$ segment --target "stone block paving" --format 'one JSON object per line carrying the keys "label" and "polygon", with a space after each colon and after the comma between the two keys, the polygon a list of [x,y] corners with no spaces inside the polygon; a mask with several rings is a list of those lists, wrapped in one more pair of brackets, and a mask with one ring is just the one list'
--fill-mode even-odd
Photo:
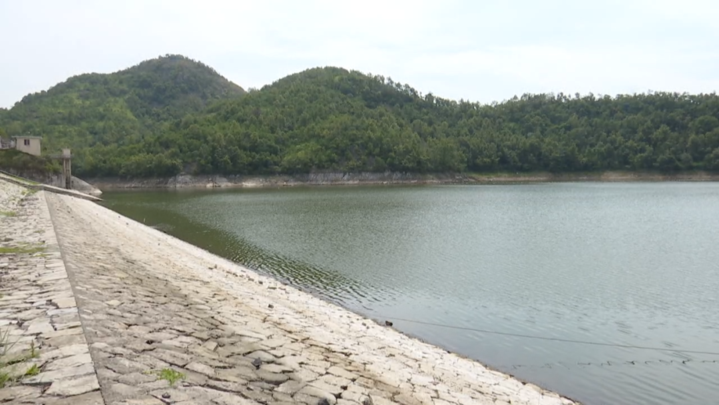
{"label": "stone block paving", "polygon": [[60,252],[45,200],[44,192],[33,192],[16,185],[0,181],[0,388],[0,403],[69,404],[77,405],[104,404],[98,381],[81,324],[76,303]]}
{"label": "stone block paving", "polygon": [[[63,196],[47,195],[50,211],[79,307],[104,400],[108,405],[173,404],[264,404],[379,405],[398,403],[406,405],[487,404],[571,404],[570,400],[486,368],[479,364],[407,337],[343,309],[259,275],[195,247],[123,217],[96,204]],[[184,378],[170,385],[172,371],[183,374]]]}

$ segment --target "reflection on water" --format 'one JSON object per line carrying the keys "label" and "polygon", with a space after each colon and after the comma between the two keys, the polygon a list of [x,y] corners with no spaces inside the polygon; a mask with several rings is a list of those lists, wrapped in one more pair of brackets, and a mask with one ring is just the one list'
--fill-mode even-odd
{"label": "reflection on water", "polygon": [[[422,322],[395,321],[396,328],[590,404],[634,404],[713,403],[719,379],[719,355],[681,352],[685,350],[719,353],[719,318],[716,314],[719,293],[719,184],[659,183],[653,184],[562,184],[482,186],[322,188],[172,192],[130,192],[105,194],[108,207],[259,271],[273,275],[376,319],[397,318]],[[628,345],[671,349],[666,351],[635,349]],[[568,341],[618,344],[614,346],[572,343]]]}

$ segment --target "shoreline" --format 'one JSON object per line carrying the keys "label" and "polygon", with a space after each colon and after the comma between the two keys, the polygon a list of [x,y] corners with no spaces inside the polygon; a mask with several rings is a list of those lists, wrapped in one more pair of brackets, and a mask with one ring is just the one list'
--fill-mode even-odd
{"label": "shoreline", "polygon": [[[94,203],[68,196],[43,193],[57,238],[72,286],[78,292],[77,303],[105,404],[136,399],[187,398],[201,404],[222,398],[225,403],[324,403],[342,405],[371,403],[378,405],[393,403],[439,405],[476,403],[569,405],[577,402],[489,368],[480,363],[409,336],[335,304],[251,270]],[[167,383],[146,372],[168,366],[185,374],[188,379],[174,388],[167,388]]]}
{"label": "shoreline", "polygon": [[112,178],[96,178],[87,180],[93,186],[103,190],[133,189],[232,188],[273,188],[307,186],[395,185],[437,185],[470,184],[484,185],[489,184],[513,184],[566,182],[719,182],[719,173],[706,172],[702,171],[681,173],[607,171],[603,172],[559,173],[540,172],[528,173],[472,173],[440,174],[380,173],[315,173],[295,176],[283,175],[250,176],[238,175],[225,176],[219,175],[181,175],[165,178],[130,179]]}
{"label": "shoreline", "polygon": [[[382,325],[383,320],[373,318],[368,315],[345,307],[324,297],[317,291],[311,288],[304,288],[292,285],[289,281],[249,268],[171,235],[143,224],[131,218],[120,215],[122,220],[134,222],[136,226],[146,228],[153,233],[159,233],[160,237],[165,236],[172,240],[179,247],[184,251],[194,251],[193,254],[199,254],[215,260],[228,268],[220,268],[226,274],[207,274],[211,277],[223,277],[229,275],[242,278],[254,276],[259,285],[268,284],[268,289],[281,288],[293,289],[298,294],[309,296],[313,302],[304,302],[307,307],[326,310],[332,308],[340,312],[344,311],[361,319],[371,321],[376,328],[391,334],[396,334],[413,341],[440,351],[467,362],[476,364],[494,373],[501,374],[518,381],[524,385],[529,385],[541,389],[532,383],[520,379],[509,373],[490,366],[470,357],[451,351],[440,346],[426,341],[415,335],[401,331],[390,326]],[[572,403],[580,404],[570,398],[561,396]],[[113,213],[118,214],[108,208],[102,207]],[[220,269],[215,265],[214,269]]]}

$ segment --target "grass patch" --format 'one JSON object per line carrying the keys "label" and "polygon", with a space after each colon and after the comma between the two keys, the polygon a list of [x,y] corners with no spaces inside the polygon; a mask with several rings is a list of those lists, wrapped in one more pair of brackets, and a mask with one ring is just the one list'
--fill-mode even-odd
{"label": "grass patch", "polygon": [[23,184],[25,188],[28,185],[36,185],[40,184],[36,182],[35,181],[20,177],[4,173],[4,175]]}
{"label": "grass patch", "polygon": [[5,387],[8,383],[12,381],[12,377],[8,366],[12,363],[7,357],[8,352],[12,349],[16,342],[10,342],[10,328],[7,328],[4,332],[0,332],[0,389]]}
{"label": "grass patch", "polygon": [[17,216],[17,214],[15,212],[11,211],[0,211],[0,216],[13,217]]}
{"label": "grass patch", "polygon": [[4,332],[0,332],[0,361],[5,358],[5,357],[14,344],[11,345],[9,337],[10,337],[10,328],[7,328]]}
{"label": "grass patch", "polygon": [[17,341],[13,342],[10,338],[10,328],[7,328],[4,332],[0,332],[0,389],[12,384],[22,377],[34,376],[40,373],[40,370],[36,363],[22,373],[17,373],[13,368],[16,364],[21,363],[39,356],[39,352],[35,348],[34,342],[31,341],[30,350],[23,354],[8,356],[9,351],[14,347]]}
{"label": "grass patch", "polygon": [[24,377],[33,376],[38,375],[40,372],[40,370],[37,364],[33,364],[24,374]]}
{"label": "grass patch", "polygon": [[167,381],[171,387],[175,385],[178,381],[183,380],[186,378],[185,374],[179,372],[175,370],[168,368],[163,369],[155,372],[159,378]]}
{"label": "grass patch", "polygon": [[8,367],[11,363],[7,358],[8,353],[17,342],[10,342],[10,328],[7,328],[5,331],[0,333],[0,389],[4,388],[5,386],[13,381],[10,371]]}
{"label": "grass patch", "polygon": [[41,246],[19,246],[17,247],[0,247],[0,254],[33,254],[45,251],[45,247]]}
{"label": "grass patch", "polygon": [[34,343],[34,341],[31,341],[31,345],[30,349],[29,358],[35,358],[39,357],[39,353],[36,349]]}

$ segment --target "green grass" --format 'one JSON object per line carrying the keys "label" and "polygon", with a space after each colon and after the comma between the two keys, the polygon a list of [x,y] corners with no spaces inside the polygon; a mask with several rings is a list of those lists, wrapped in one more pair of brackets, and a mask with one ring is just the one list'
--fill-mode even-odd
{"label": "green grass", "polygon": [[39,357],[39,353],[35,347],[34,342],[31,342],[30,351],[16,356],[9,357],[8,354],[18,341],[12,342],[10,338],[10,328],[7,328],[4,332],[0,332],[0,389],[4,388],[8,385],[15,383],[18,379],[29,376],[35,376],[41,372],[37,364],[34,364],[24,372],[20,373],[13,372],[13,366],[31,359]]}
{"label": "green grass", "polygon": [[39,183],[32,180],[8,174],[5,173],[4,175],[20,182],[31,185],[38,185]]}
{"label": "green grass", "polygon": [[186,378],[185,374],[179,372],[169,368],[165,368],[156,372],[159,378],[167,381],[171,387],[174,386],[177,381],[182,380]]}
{"label": "green grass", "polygon": [[39,374],[40,370],[37,364],[33,364],[24,374],[25,377],[32,376]]}
{"label": "green grass", "polygon": [[17,342],[10,342],[10,328],[7,328],[4,332],[0,332],[0,389],[5,387],[9,383],[13,380],[8,367],[11,363],[7,358],[8,353]]}
{"label": "green grass", "polygon": [[7,328],[4,332],[0,332],[0,359],[3,359],[7,353],[14,345],[13,343],[11,346],[9,336],[10,338],[10,328]]}
{"label": "green grass", "polygon": [[35,358],[39,357],[39,354],[35,347],[34,341],[31,341],[30,353],[29,354],[30,358]]}
{"label": "green grass", "polygon": [[17,214],[15,212],[11,211],[0,211],[0,216],[13,217],[15,217]]}
{"label": "green grass", "polygon": [[45,247],[41,246],[19,246],[17,247],[0,247],[0,254],[33,254],[45,251]]}

